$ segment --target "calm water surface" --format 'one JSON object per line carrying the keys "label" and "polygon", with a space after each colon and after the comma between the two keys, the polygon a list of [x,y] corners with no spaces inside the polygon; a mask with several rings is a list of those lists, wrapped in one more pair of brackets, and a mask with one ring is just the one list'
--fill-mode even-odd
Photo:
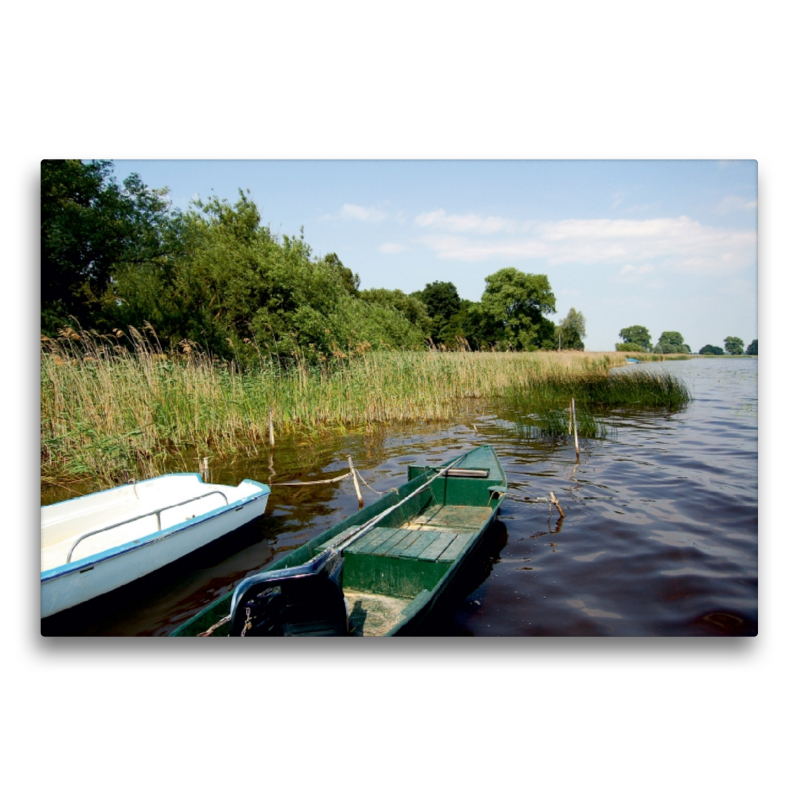
{"label": "calm water surface", "polygon": [[[346,470],[348,453],[367,482],[380,493],[403,483],[409,462],[442,462],[476,445],[488,443],[497,449],[510,483],[500,517],[450,605],[432,623],[427,633],[448,636],[657,636],[753,635],[757,634],[757,359],[699,359],[622,368],[670,372],[686,381],[694,399],[686,410],[675,414],[622,412],[606,418],[615,435],[604,441],[582,441],[578,463],[572,442],[551,443],[525,438],[503,410],[467,405],[459,423],[398,428],[361,435],[279,445],[272,456],[225,465],[212,462],[212,481],[234,484],[248,476],[268,483],[333,477]],[[42,625],[45,633],[83,635],[165,635],[204,605],[233,588],[241,580],[358,509],[351,480],[328,485],[294,488],[274,486],[265,519],[180,565],[77,612],[68,612]],[[563,520],[544,498],[553,491],[565,513]],[[65,498],[55,494],[43,496],[43,504]],[[365,489],[366,503],[379,496]]]}

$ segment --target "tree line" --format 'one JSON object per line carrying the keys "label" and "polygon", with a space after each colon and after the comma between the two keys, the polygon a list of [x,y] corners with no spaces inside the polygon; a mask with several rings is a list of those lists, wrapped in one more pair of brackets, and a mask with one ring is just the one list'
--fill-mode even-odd
{"label": "tree line", "polygon": [[420,349],[430,345],[451,348],[522,350],[584,349],[585,317],[573,308],[558,325],[544,315],[556,313],[556,299],[546,275],[528,274],[509,266],[488,276],[480,303],[461,298],[453,283],[436,281],[409,295],[400,290],[360,289],[360,277],[343,264],[335,252],[316,257],[303,236],[276,236],[262,222],[255,202],[243,190],[234,203],[216,197],[192,203],[185,212],[170,206],[167,189],[149,189],[135,173],[118,184],[110,161],[45,160],[41,172],[41,327],[47,337],[74,325],[118,336],[129,327],[153,327],[161,340],[172,345],[194,343],[213,354],[246,362],[264,355],[325,361],[366,349]]}
{"label": "tree line", "polygon": [[[621,329],[619,335],[623,342],[616,344],[616,351],[665,353],[692,353],[692,348],[684,342],[682,334],[676,331],[666,331],[662,333],[656,345],[652,345],[650,333],[648,329],[640,324]],[[758,355],[758,340],[756,339],[745,349],[743,340],[734,336],[729,336],[724,339],[724,349],[708,344],[699,350],[700,355],[722,355],[726,353],[732,355]]]}

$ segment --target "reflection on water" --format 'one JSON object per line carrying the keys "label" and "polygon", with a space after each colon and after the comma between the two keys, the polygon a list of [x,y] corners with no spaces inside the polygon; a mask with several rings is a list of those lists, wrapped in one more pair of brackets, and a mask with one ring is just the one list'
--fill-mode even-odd
{"label": "reflection on water", "polygon": [[[667,370],[685,380],[695,399],[684,412],[669,414],[619,412],[606,418],[617,434],[604,441],[582,441],[578,464],[572,442],[550,443],[522,437],[500,409],[468,404],[459,423],[375,430],[371,434],[278,444],[273,455],[229,464],[212,463],[212,481],[235,484],[245,477],[277,482],[330,478],[346,471],[348,454],[372,488],[363,491],[367,503],[404,481],[408,463],[419,461],[441,462],[474,445],[488,443],[496,448],[509,478],[509,492],[497,524],[445,608],[426,626],[430,635],[555,636],[754,635],[757,631],[757,359],[711,359],[624,367],[628,369]],[[351,481],[304,487],[275,487],[262,522],[134,588],[45,626],[50,632],[89,635],[163,635],[247,576],[357,510],[359,504]],[[564,519],[546,500],[553,491],[565,513]]]}

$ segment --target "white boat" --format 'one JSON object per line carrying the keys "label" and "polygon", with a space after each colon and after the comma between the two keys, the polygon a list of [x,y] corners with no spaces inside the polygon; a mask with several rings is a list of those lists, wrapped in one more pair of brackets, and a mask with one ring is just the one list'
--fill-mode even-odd
{"label": "white boat", "polygon": [[270,490],[269,486],[252,480],[244,480],[237,487],[204,483],[198,473],[167,475],[118,487],[43,507],[41,511],[41,617],[45,618],[134,581],[212,542],[264,514]]}

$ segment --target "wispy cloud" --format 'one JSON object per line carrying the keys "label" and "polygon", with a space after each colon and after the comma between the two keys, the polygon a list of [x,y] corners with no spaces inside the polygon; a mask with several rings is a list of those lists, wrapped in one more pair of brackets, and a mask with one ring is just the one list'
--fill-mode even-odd
{"label": "wispy cloud", "polygon": [[745,198],[737,196],[725,196],[715,209],[718,214],[726,214],[733,211],[752,209],[757,208],[757,201],[753,200],[748,200]]}
{"label": "wispy cloud", "polygon": [[620,269],[617,278],[620,282],[627,283],[633,282],[639,279],[643,276],[655,271],[655,267],[650,263],[641,265],[627,264]]}
{"label": "wispy cloud", "polygon": [[379,251],[388,254],[395,254],[407,251],[411,249],[409,246],[398,243],[388,242],[390,243],[385,243],[379,246]]}
{"label": "wispy cloud", "polygon": [[[416,217],[417,223],[423,227],[443,228],[451,233],[424,235],[418,240],[441,258],[468,261],[478,261],[493,258],[520,259],[539,259],[550,265],[569,263],[586,265],[599,264],[622,264],[622,275],[633,276],[633,271],[658,266],[679,271],[732,272],[755,262],[756,234],[753,230],[716,227],[702,224],[685,216],[644,220],[574,219],[546,222],[533,222],[505,221],[489,224],[489,220],[501,220],[497,218],[468,215],[449,215],[438,211]],[[514,236],[489,234],[516,232]]]}
{"label": "wispy cloud", "polygon": [[415,219],[415,223],[420,226],[455,233],[493,234],[501,232],[510,233],[519,232],[529,229],[533,223],[521,223],[515,220],[494,216],[482,217],[475,214],[447,214],[444,209],[434,211],[418,215]]}
{"label": "wispy cloud", "polygon": [[373,207],[365,207],[353,204],[344,204],[336,214],[327,214],[322,217],[327,220],[332,219],[353,220],[369,222],[377,222],[386,219],[389,213]]}

